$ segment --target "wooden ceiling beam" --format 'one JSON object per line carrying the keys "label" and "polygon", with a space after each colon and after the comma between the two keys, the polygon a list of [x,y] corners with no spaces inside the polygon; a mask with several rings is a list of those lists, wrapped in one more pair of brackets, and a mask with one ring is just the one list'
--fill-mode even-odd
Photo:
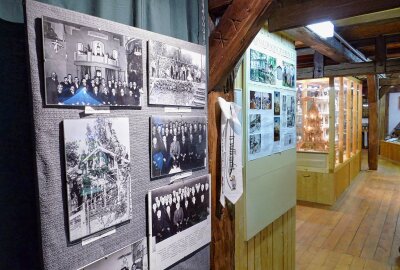
{"label": "wooden ceiling beam", "polygon": [[[365,48],[372,46],[375,46],[375,37],[372,38],[370,38],[355,40],[349,41],[350,44],[355,47],[359,49],[366,47]],[[387,44],[398,43],[400,43],[400,34],[396,34],[398,35],[392,35],[384,36],[385,39]]]}
{"label": "wooden ceiling beam", "polygon": [[379,79],[379,86],[383,87],[384,86],[400,86],[400,78],[381,78],[383,79]]}
{"label": "wooden ceiling beam", "polygon": [[218,9],[225,8],[232,3],[232,0],[209,0],[208,2],[208,6],[209,12],[211,12]]}
{"label": "wooden ceiling beam", "polygon": [[295,40],[298,40],[302,42],[313,49],[339,63],[348,62],[362,62],[363,60],[338,41],[335,37],[323,39],[307,28],[305,27],[299,27],[301,28],[290,29],[283,32]]}
{"label": "wooden ceiling beam", "polygon": [[[380,73],[376,71],[375,62],[371,61],[372,62],[354,63],[346,63],[342,64],[325,66],[324,69],[324,77],[347,76],[352,76],[374,74]],[[400,59],[388,59],[385,64],[386,73],[393,73],[400,72]],[[312,79],[313,77],[314,67],[308,68],[297,68],[297,79]]]}
{"label": "wooden ceiling beam", "polygon": [[378,21],[376,22],[363,24],[344,27],[338,28],[336,30],[341,36],[350,42],[353,40],[368,39],[377,37],[381,35],[384,36],[391,35],[400,34],[400,19],[392,19],[390,20]]}
{"label": "wooden ceiling beam", "polygon": [[224,13],[216,27],[209,37],[209,79],[208,88],[211,92],[217,85],[217,84],[224,80],[228,74],[234,67],[261,28],[265,23],[269,14],[269,9],[274,0],[233,0]]}
{"label": "wooden ceiling beam", "polygon": [[396,8],[398,8],[400,4],[400,0],[334,0],[281,0],[278,8],[274,9],[268,21],[268,28],[270,32],[274,32],[305,26],[314,23],[330,20],[332,21],[345,18],[352,17],[375,12]]}

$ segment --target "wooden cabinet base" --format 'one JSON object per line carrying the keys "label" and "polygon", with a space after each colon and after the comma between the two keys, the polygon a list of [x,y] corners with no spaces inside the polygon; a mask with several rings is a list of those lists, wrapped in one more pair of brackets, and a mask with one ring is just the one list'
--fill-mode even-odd
{"label": "wooden cabinet base", "polygon": [[333,205],[340,196],[343,193],[358,174],[360,170],[360,164],[361,152],[359,152],[349,159],[335,168],[334,172],[315,172],[302,169],[303,170],[297,170],[297,200],[329,205]]}
{"label": "wooden cabinet base", "polygon": [[400,145],[399,143],[395,143],[383,141],[381,141],[380,144],[380,156],[386,159],[396,162],[400,163]]}

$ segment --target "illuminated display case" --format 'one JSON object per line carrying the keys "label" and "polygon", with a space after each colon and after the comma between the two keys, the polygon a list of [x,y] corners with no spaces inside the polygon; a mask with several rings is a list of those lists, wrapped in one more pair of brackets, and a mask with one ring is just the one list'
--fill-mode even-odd
{"label": "illuminated display case", "polygon": [[297,81],[297,118],[296,122],[297,146],[298,199],[326,204],[333,204],[336,199],[345,189],[360,170],[361,128],[362,106],[362,82],[352,77],[337,77],[333,78],[325,78]]}

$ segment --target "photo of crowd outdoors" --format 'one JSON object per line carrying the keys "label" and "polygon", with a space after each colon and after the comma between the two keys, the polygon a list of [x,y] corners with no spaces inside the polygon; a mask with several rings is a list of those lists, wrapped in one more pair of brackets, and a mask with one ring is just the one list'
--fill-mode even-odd
{"label": "photo of crowd outdoors", "polygon": [[44,71],[45,81],[46,105],[79,106],[141,106],[143,90],[143,75],[142,40],[128,37],[84,26],[43,17],[43,28]]}
{"label": "photo of crowd outdoors", "polygon": [[206,103],[206,55],[186,49],[173,46],[157,41],[149,41],[149,104],[154,105],[167,105],[197,107],[204,107]]}
{"label": "photo of crowd outdoors", "polygon": [[130,193],[131,189],[129,127],[129,118],[92,118],[89,119],[64,120],[64,130],[67,194],[70,242],[76,240],[130,219]]}
{"label": "photo of crowd outdoors", "polygon": [[173,116],[152,116],[150,125],[151,129],[150,139],[151,155],[151,174],[152,178],[169,175],[181,172],[205,167],[207,155],[207,117]]}
{"label": "photo of crowd outdoors", "polygon": [[151,212],[151,216],[149,222],[151,225],[151,231],[152,237],[155,237],[156,244],[183,231],[207,219],[210,214],[210,185],[208,176],[203,176],[191,180],[187,180],[176,183],[150,191],[149,200],[149,208]]}

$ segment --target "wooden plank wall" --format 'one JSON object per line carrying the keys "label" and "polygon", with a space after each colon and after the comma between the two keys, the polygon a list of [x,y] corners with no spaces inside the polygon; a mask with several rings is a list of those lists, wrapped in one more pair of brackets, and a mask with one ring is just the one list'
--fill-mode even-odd
{"label": "wooden plank wall", "polygon": [[233,101],[233,93],[231,92],[225,94],[222,92],[210,92],[208,95],[208,137],[209,159],[209,170],[211,174],[211,181],[212,193],[211,197],[212,211],[211,215],[212,219],[212,230],[211,253],[211,269],[234,269],[235,240],[234,221],[234,217],[228,208],[222,208],[219,199],[221,182],[220,165],[221,160],[220,153],[220,123],[221,111],[217,101],[217,97],[222,97],[229,101]]}
{"label": "wooden plank wall", "polygon": [[[274,269],[285,270],[295,270],[295,207],[294,207],[281,216],[266,228],[260,232],[253,238],[246,242],[244,239],[245,236],[243,222],[242,223],[237,219],[243,219],[243,216],[237,215],[235,220],[236,224],[235,229],[236,233],[235,240],[235,247],[236,251],[235,258],[235,270],[270,270]],[[243,206],[244,211],[244,204],[241,199],[236,206],[236,213],[241,212]]]}

